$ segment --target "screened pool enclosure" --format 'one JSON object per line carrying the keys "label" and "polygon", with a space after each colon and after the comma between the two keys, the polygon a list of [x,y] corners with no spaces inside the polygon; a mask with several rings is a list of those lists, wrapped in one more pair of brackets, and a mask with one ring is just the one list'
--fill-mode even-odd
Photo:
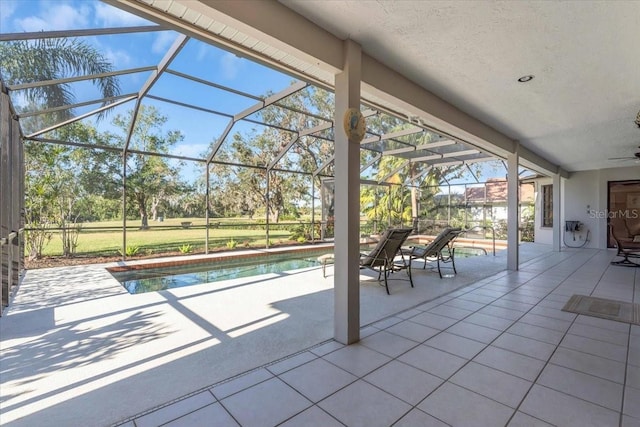
{"label": "screened pool enclosure", "polygon": [[[334,124],[334,93],[325,83],[277,71],[224,46],[199,40],[136,17],[135,26],[113,25],[97,28],[51,28],[44,31],[1,34],[0,154],[0,207],[3,305],[26,259],[48,256],[120,256],[124,258],[142,254],[191,253],[325,241],[333,237],[334,205]],[[506,166],[502,159],[378,103],[365,99],[360,108],[366,120],[366,134],[360,145],[360,235],[369,236],[394,226],[413,226],[416,233],[431,234],[446,223],[481,230],[480,235],[501,233],[506,226]],[[533,192],[526,180],[534,175],[521,168],[521,220],[523,225],[533,217]]]}

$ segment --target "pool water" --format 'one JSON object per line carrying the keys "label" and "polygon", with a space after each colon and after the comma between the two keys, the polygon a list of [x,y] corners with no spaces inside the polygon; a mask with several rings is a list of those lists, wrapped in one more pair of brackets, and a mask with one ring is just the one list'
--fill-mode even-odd
{"label": "pool water", "polygon": [[251,259],[228,261],[215,261],[204,263],[188,264],[180,266],[157,267],[116,272],[110,272],[125,288],[131,294],[150,292],[201,284],[224,280],[240,278],[272,273],[277,273],[311,267],[318,266],[317,255],[307,255],[302,258],[281,258],[277,258],[262,256]]}

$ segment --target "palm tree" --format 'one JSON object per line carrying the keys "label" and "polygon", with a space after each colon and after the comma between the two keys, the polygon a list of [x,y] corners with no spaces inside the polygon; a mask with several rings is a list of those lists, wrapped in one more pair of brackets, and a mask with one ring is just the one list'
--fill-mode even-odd
{"label": "palm tree", "polygon": [[[106,73],[112,71],[112,64],[97,50],[85,42],[77,39],[58,38],[14,41],[0,44],[0,55],[3,59],[2,64],[2,78],[7,85],[14,85],[53,80],[69,77]],[[75,103],[75,97],[68,82],[43,86],[33,87],[21,91],[26,105],[30,105],[45,108],[69,105]],[[108,76],[94,79],[91,82],[99,88],[104,98],[116,96],[121,92],[116,76]],[[66,109],[52,113],[54,121],[61,121],[73,116],[73,111]]]}

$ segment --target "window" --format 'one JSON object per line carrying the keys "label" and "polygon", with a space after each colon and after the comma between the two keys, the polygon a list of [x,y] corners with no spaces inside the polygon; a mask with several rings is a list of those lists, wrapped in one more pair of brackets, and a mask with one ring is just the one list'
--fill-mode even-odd
{"label": "window", "polygon": [[542,185],[542,227],[553,227],[553,185]]}

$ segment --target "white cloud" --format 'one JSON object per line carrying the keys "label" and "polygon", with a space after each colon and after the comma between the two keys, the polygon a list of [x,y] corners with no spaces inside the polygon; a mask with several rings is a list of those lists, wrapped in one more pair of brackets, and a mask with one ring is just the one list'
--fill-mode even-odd
{"label": "white cloud", "polygon": [[121,69],[128,68],[132,61],[131,57],[126,51],[122,50],[114,50],[110,48],[104,48],[100,51],[107,59],[113,65],[114,69]]}
{"label": "white cloud", "polygon": [[220,58],[220,71],[223,78],[227,80],[232,80],[236,78],[239,72],[242,67],[242,59],[231,53],[227,52]]}
{"label": "white cloud", "polygon": [[187,157],[202,158],[209,148],[209,144],[203,143],[181,143],[175,147],[175,154]]}
{"label": "white cloud", "polygon": [[203,61],[208,55],[209,49],[208,51],[208,46],[204,44],[200,44],[198,50],[196,54],[196,60],[199,62]]}
{"label": "white cloud", "polygon": [[170,47],[177,37],[177,33],[170,31],[162,31],[158,33],[157,32],[157,36],[154,41],[151,49],[153,53],[159,53],[163,54],[167,52]]}
{"label": "white cloud", "polygon": [[9,20],[15,11],[18,5],[17,1],[9,0],[0,0],[0,25],[3,29],[4,33],[9,31],[4,30],[7,27]]}
{"label": "white cloud", "polygon": [[65,3],[43,2],[43,7],[38,14],[15,20],[16,25],[21,31],[32,32],[51,30],[59,30],[83,28],[87,28],[89,22],[90,8],[84,5],[77,7],[73,7],[69,4]]}
{"label": "white cloud", "polygon": [[152,23],[142,18],[107,4],[96,2],[95,9],[96,21],[105,27],[128,26],[148,25]]}

